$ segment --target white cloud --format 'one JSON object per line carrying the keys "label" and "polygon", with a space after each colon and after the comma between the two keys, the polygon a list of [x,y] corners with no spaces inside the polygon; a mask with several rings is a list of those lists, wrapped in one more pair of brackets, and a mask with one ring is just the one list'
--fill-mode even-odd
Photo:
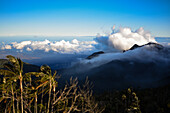
{"label": "white cloud", "polygon": [[67,41],[63,40],[59,41],[55,41],[53,42],[46,39],[47,40],[41,41],[23,41],[18,43],[16,42],[12,42],[11,45],[6,45],[1,48],[4,49],[12,49],[12,48],[20,50],[21,53],[23,50],[30,51],[38,50],[42,50],[46,52],[52,51],[62,53],[88,53],[89,51],[93,52],[93,50],[95,50],[94,44],[98,44],[94,41],[79,41],[76,39],[71,40],[73,41]]}
{"label": "white cloud", "polygon": [[14,42],[10,44],[13,44],[13,47],[17,49],[22,49],[26,46],[31,44],[31,41],[23,41],[20,43]]}
{"label": "white cloud", "polygon": [[28,51],[32,51],[32,48],[31,50],[28,46],[26,50]]}
{"label": "white cloud", "polygon": [[112,34],[106,37],[104,36],[99,36],[96,38],[97,42],[102,43],[100,44],[106,45],[113,48],[120,50],[127,50],[131,48],[134,44],[142,45],[147,43],[150,42],[156,42],[154,38],[155,37],[152,37],[150,33],[145,31],[144,30],[142,27],[137,30],[134,32],[129,28],[126,27],[124,28],[121,27],[117,32],[114,32],[114,28]]}
{"label": "white cloud", "polygon": [[6,49],[12,49],[11,45],[5,45],[5,46],[0,49],[4,49],[2,50]]}

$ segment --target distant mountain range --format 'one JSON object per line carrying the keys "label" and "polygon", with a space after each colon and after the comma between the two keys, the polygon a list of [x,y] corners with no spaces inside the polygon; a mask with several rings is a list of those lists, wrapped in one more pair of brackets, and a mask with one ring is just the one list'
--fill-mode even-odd
{"label": "distant mountain range", "polygon": [[[155,87],[168,84],[170,83],[170,63],[168,60],[165,64],[165,62],[153,61],[142,62],[142,61],[127,59],[123,59],[118,60],[114,60],[102,65],[98,66],[94,68],[90,68],[88,67],[92,64],[87,64],[87,66],[79,64],[71,68],[60,71],[59,71],[62,75],[64,79],[68,78],[72,76],[74,77],[78,77],[80,80],[84,80],[86,76],[94,83],[94,88],[98,91],[108,90],[119,89],[127,88],[132,86],[137,88],[138,87],[142,88]],[[161,55],[165,55],[170,56],[170,51],[165,48],[161,45],[157,43],[149,43],[141,46],[134,44],[136,45],[132,46],[129,50],[123,52],[125,52],[132,51],[139,48],[146,47],[146,49],[151,49],[149,50],[154,51]],[[101,54],[105,54],[103,51],[99,51],[94,53],[85,59],[90,60],[100,56]],[[84,71],[79,71],[79,69],[86,70]]]}

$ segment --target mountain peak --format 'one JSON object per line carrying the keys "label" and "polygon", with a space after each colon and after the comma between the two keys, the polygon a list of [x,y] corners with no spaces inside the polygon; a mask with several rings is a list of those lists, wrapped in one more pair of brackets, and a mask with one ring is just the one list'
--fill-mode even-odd
{"label": "mountain peak", "polygon": [[125,52],[130,50],[134,50],[134,49],[142,47],[147,46],[153,47],[159,50],[163,48],[163,46],[161,44],[152,42],[150,42],[146,44],[140,46],[136,44],[133,45],[130,49],[122,51]]}
{"label": "mountain peak", "polygon": [[100,52],[96,52],[87,57],[86,59],[90,60],[91,59],[100,55],[100,54],[104,54],[104,52],[102,51],[98,51]]}

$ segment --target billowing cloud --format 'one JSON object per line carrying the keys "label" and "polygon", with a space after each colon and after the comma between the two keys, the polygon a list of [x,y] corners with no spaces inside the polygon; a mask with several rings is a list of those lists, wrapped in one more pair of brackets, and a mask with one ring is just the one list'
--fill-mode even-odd
{"label": "billowing cloud", "polygon": [[101,44],[102,44],[102,47],[105,46],[111,47],[112,49],[115,48],[113,49],[123,50],[127,50],[133,46],[135,44],[139,45],[143,45],[149,42],[156,42],[154,38],[155,37],[152,37],[150,33],[145,31],[144,30],[142,27],[137,30],[134,32],[129,28],[125,27],[125,28],[120,27],[120,29],[119,30],[115,32],[114,29],[115,31],[115,26],[111,29],[113,30],[111,34],[108,36],[98,36],[95,40]]}

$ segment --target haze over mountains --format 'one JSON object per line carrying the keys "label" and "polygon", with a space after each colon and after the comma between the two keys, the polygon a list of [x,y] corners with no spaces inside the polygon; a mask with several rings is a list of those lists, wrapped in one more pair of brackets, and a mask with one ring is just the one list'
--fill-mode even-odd
{"label": "haze over mountains", "polygon": [[81,79],[85,79],[86,76],[88,76],[90,80],[94,82],[95,86],[95,89],[101,90],[110,89],[110,90],[115,88],[117,89],[122,88],[126,88],[131,86],[136,87],[146,88],[147,87],[154,87],[162,85],[168,84],[170,80],[170,69],[169,71],[170,65],[170,48],[154,43],[149,43],[145,45],[140,47],[140,46],[122,53],[117,54],[113,53],[106,53],[98,54],[98,56],[95,55],[93,58],[84,60],[79,63],[75,64],[72,68],[68,69],[62,71],[62,74],[64,77],[77,76]]}

